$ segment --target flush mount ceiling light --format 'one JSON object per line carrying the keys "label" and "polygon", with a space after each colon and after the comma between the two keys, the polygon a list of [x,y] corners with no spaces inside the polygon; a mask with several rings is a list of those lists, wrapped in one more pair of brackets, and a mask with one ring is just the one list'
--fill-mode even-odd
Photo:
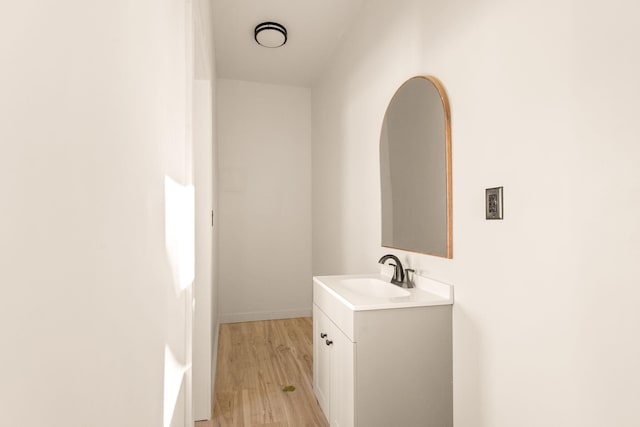
{"label": "flush mount ceiling light", "polygon": [[273,22],[264,22],[255,26],[254,35],[255,41],[261,46],[269,48],[276,48],[284,45],[287,40],[287,31],[285,27],[280,24]]}

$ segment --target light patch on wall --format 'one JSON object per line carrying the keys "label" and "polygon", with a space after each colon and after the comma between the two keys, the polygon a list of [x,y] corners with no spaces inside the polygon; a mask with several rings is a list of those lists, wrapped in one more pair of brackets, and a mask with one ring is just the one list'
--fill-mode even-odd
{"label": "light patch on wall", "polygon": [[177,295],[191,285],[195,276],[195,208],[194,187],[190,185],[185,186],[178,183],[169,176],[165,176],[165,244],[170,265],[172,270],[174,283]]}
{"label": "light patch on wall", "polygon": [[170,427],[176,408],[185,373],[188,369],[184,364],[179,362],[171,350],[168,345],[165,346],[164,371],[164,400],[163,427]]}

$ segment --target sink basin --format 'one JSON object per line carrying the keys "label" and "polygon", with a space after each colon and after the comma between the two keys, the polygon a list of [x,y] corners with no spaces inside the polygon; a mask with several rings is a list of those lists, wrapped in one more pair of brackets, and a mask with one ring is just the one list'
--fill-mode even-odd
{"label": "sink basin", "polygon": [[453,305],[453,294],[451,286],[413,273],[413,282],[415,287],[408,289],[389,283],[390,278],[381,274],[341,275],[329,276],[317,276],[313,278],[314,288],[314,301],[322,309],[324,304],[332,300],[339,301],[338,305],[349,311],[391,309],[437,305]]}
{"label": "sink basin", "polygon": [[347,289],[352,292],[363,295],[381,298],[402,297],[411,295],[406,289],[404,289],[379,279],[373,278],[355,278],[351,279],[346,279],[342,281],[342,285]]}

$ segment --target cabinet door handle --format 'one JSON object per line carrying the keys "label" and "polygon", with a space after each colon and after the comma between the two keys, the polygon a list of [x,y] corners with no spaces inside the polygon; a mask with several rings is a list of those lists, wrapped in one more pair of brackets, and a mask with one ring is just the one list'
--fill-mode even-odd
{"label": "cabinet door handle", "polygon": [[327,334],[325,333],[321,333],[320,336],[322,338],[326,338],[327,336]]}
{"label": "cabinet door handle", "polygon": [[327,346],[329,346],[333,344],[333,341],[332,340],[328,340],[328,338],[325,342]]}

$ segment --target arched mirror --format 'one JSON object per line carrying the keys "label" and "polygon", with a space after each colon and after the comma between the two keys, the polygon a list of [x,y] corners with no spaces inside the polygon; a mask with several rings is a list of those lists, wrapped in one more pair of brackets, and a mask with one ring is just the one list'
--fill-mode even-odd
{"label": "arched mirror", "polygon": [[398,89],[389,104],[383,122],[380,139],[380,159],[382,210],[382,246],[449,258],[453,258],[452,241],[452,201],[450,108],[443,86],[436,78],[429,76],[418,76],[408,80]]}

